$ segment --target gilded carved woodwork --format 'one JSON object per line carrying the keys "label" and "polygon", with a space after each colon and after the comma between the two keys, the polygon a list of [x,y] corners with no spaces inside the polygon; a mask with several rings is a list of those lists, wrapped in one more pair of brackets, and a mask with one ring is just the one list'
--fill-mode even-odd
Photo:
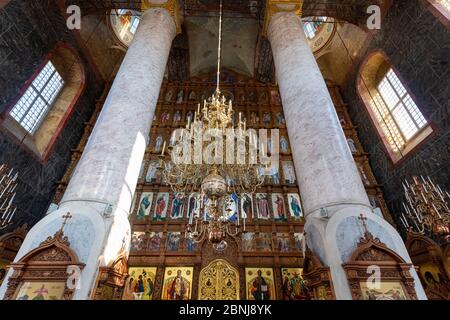
{"label": "gilded carved woodwork", "polygon": [[305,254],[305,258],[303,266],[303,277],[310,291],[313,300],[335,300],[335,296],[334,291],[333,284],[331,279],[330,268],[324,265],[317,256],[314,255],[309,248],[308,248]]}
{"label": "gilded carved woodwork", "polygon": [[367,284],[372,273],[367,271],[373,266],[378,266],[380,269],[380,283],[395,283],[402,287],[406,299],[411,300],[417,300],[417,295],[415,290],[414,279],[410,274],[410,270],[413,265],[404,261],[400,256],[389,248],[377,238],[373,237],[371,233],[366,230],[364,237],[361,238],[355,250],[348,261],[342,265],[347,275],[348,282],[350,287],[353,300],[365,300],[362,285]]}
{"label": "gilded carved woodwork", "polygon": [[275,14],[282,12],[291,12],[295,14],[300,17],[302,16],[302,12],[303,4],[304,0],[267,0],[266,5],[266,9],[263,30],[263,34],[266,35],[270,24],[271,20]]}
{"label": "gilded carved woodwork", "polygon": [[167,10],[173,18],[176,26],[177,34],[181,33],[182,32],[181,25],[182,23],[180,13],[179,1],[177,0],[168,0],[162,3],[162,1],[147,0],[143,0],[141,8],[142,12],[154,8],[162,8]]}
{"label": "gilded carved woodwork", "polygon": [[433,300],[445,300],[450,299],[450,280],[449,275],[446,269],[446,257],[445,252],[437,243],[423,235],[409,231],[407,238],[406,244],[405,244],[412,261],[416,268],[421,282],[423,286],[428,299]]}
{"label": "gilded carved woodwork", "polygon": [[109,266],[105,267],[99,267],[99,273],[97,279],[95,288],[92,295],[93,300],[120,300],[122,296],[127,276],[127,261],[125,255],[119,255],[119,257],[112,262]]}
{"label": "gilded carved woodwork", "polygon": [[13,300],[18,298],[17,296],[22,285],[26,283],[64,283],[64,289],[61,298],[63,300],[68,300],[72,299],[74,292],[74,288],[69,288],[67,285],[69,277],[68,267],[78,267],[81,271],[85,265],[80,262],[75,252],[70,247],[70,243],[67,237],[64,235],[62,227],[53,237],[49,237],[45,240],[35,249],[30,252],[21,259],[10,266],[13,270],[13,274],[9,279],[7,289],[3,300]]}
{"label": "gilded carved woodwork", "polygon": [[240,286],[239,271],[225,260],[221,259],[217,259],[212,262],[200,272],[199,286],[198,291],[198,300],[239,300]]}
{"label": "gilded carved woodwork", "polygon": [[16,229],[12,232],[5,234],[0,237],[0,260],[7,261],[13,261],[23,242],[27,233],[28,226],[25,224],[20,227]]}

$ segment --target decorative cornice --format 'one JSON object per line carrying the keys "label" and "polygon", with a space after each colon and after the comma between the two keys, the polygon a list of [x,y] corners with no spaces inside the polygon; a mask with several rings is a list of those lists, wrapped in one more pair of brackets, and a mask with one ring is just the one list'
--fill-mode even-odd
{"label": "decorative cornice", "polygon": [[267,31],[271,20],[274,15],[281,12],[294,12],[297,16],[302,17],[302,11],[304,0],[267,0],[266,5],[266,9],[263,30],[263,35],[267,36]]}
{"label": "decorative cornice", "polygon": [[181,27],[181,20],[179,2],[178,0],[168,0],[164,2],[160,0],[159,1],[151,0],[142,0],[141,10],[144,12],[147,10],[154,8],[162,8],[167,10],[173,18],[175,23],[176,27],[177,34],[180,34],[182,32]]}

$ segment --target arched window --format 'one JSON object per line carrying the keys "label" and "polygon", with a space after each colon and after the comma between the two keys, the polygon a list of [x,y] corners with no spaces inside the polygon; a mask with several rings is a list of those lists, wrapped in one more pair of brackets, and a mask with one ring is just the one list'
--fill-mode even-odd
{"label": "arched window", "polygon": [[25,84],[20,93],[10,104],[4,120],[0,127],[19,141],[35,154],[41,161],[46,161],[59,134],[64,127],[84,89],[85,79],[83,65],[73,49],[60,43],[50,52],[36,72]]}
{"label": "arched window", "polygon": [[448,0],[431,0],[430,2],[437,7],[439,7],[447,11],[447,13],[450,13],[450,1]]}
{"label": "arched window", "polygon": [[377,52],[372,54],[363,66],[358,81],[358,92],[365,103],[371,117],[394,163],[401,159],[428,136],[432,133],[432,129],[428,122],[410,93],[400,79],[398,72],[393,68],[381,52]]}
{"label": "arched window", "polygon": [[10,114],[21,126],[31,134],[35,133],[48,112],[51,108],[57,97],[63,88],[65,83],[60,74],[56,69],[52,62],[48,61],[44,67],[25,92],[15,106],[11,109]]}
{"label": "arched window", "polygon": [[445,25],[446,25],[448,29],[450,27],[449,23],[450,17],[450,0],[422,0],[422,1],[437,18]]}

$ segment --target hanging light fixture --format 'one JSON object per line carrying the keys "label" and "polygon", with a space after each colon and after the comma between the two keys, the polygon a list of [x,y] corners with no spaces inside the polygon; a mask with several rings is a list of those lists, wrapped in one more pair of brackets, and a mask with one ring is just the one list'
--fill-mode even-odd
{"label": "hanging light fixture", "polygon": [[[170,187],[173,192],[187,194],[198,193],[199,197],[196,201],[199,210],[190,210],[185,236],[195,242],[202,242],[205,238],[212,244],[217,251],[224,251],[227,246],[225,239],[228,235],[234,237],[246,229],[246,214],[240,215],[236,204],[236,213],[226,208],[226,199],[235,194],[255,192],[264,182],[264,177],[257,162],[257,139],[256,134],[247,132],[246,122],[242,120],[242,116],[239,112],[237,127],[234,123],[234,112],[232,102],[227,100],[220,90],[220,77],[222,42],[223,5],[221,0],[220,4],[217,71],[216,89],[211,97],[203,102],[203,107],[199,104],[192,121],[188,122],[186,128],[175,130],[172,135],[168,148],[171,161],[165,161],[166,142],[164,143],[160,159],[160,168],[163,173],[164,180]],[[182,161],[174,161],[181,150],[183,154]],[[227,150],[225,158],[223,152],[217,152],[218,149]],[[204,155],[213,149],[211,156]]]}
{"label": "hanging light fixture", "polygon": [[13,201],[15,197],[16,193],[18,173],[14,173],[14,169],[9,169],[6,164],[0,165],[0,231],[11,225],[12,221],[17,209],[17,207],[13,205]]}

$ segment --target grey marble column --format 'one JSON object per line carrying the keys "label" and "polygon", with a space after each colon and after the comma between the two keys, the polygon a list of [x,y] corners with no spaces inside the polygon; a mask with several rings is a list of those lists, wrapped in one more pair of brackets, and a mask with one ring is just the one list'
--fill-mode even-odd
{"label": "grey marble column", "polygon": [[287,123],[287,127],[292,147],[292,152],[306,216],[321,208],[328,208],[332,215],[334,206],[344,204],[355,204],[369,207],[369,201],[349,148],[325,82],[308,43],[302,27],[300,18],[291,12],[284,12],[273,15],[268,28],[268,35],[272,48],[280,91]]}
{"label": "grey marble column", "polygon": [[[63,221],[62,216],[69,211],[72,217],[65,227],[64,234],[70,242],[70,247],[85,266],[80,275],[79,281],[80,287],[75,291],[74,299],[89,299],[94,286],[99,267],[108,266],[120,255],[127,255],[129,250],[131,231],[128,215],[130,209],[146,147],[146,142],[155,110],[173,38],[176,34],[176,24],[169,11],[163,8],[152,8],[145,11],[132,43],[126,55],[81,158],[75,170],[59,208],[42,219],[30,230],[15,259],[15,263],[60,229]],[[10,269],[0,289],[0,299],[4,296],[8,280],[14,270]]]}
{"label": "grey marble column", "polygon": [[[342,267],[354,251],[362,234],[358,216],[363,213],[367,218],[367,224],[369,231],[389,248],[401,256],[407,264],[412,262],[399,234],[387,221],[372,213],[367,195],[354,161],[325,82],[304,34],[300,18],[294,12],[282,12],[274,14],[269,23],[268,35],[272,48],[276,70],[276,74],[284,109],[293,157],[306,216],[305,228],[308,246],[321,261],[330,268],[334,289],[337,299],[352,299],[346,275]],[[415,269],[411,267],[410,271],[415,281],[415,288],[419,299],[427,299]],[[326,209],[327,215],[320,214],[321,208]]]}
{"label": "grey marble column", "polygon": [[176,34],[176,27],[172,17],[167,10],[160,8],[154,8],[144,12],[133,41],[120,68],[95,127],[73,175],[63,198],[62,203],[69,201],[90,200],[104,202],[118,207],[124,210],[129,210],[146,146],[146,141],[151,125],[173,38]]}

